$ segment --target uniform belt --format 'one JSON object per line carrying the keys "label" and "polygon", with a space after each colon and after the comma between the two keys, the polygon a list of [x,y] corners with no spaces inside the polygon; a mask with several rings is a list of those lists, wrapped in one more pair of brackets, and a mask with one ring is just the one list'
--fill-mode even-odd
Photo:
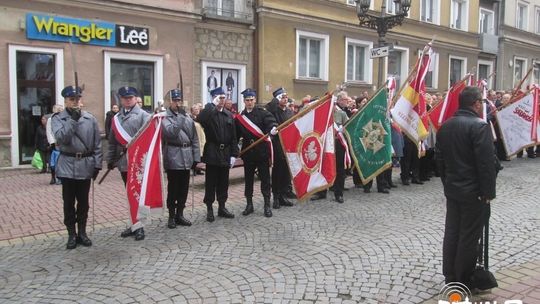
{"label": "uniform belt", "polygon": [[191,145],[191,143],[173,143],[167,142],[166,144],[170,146],[180,147],[187,148],[185,147],[190,147]]}
{"label": "uniform belt", "polygon": [[76,157],[74,158],[80,159],[86,157],[93,156],[94,154],[94,152],[75,152],[77,153],[65,152],[61,151],[60,153],[69,157]]}
{"label": "uniform belt", "polygon": [[220,150],[224,150],[225,148],[229,146],[229,144],[226,144],[214,143]]}

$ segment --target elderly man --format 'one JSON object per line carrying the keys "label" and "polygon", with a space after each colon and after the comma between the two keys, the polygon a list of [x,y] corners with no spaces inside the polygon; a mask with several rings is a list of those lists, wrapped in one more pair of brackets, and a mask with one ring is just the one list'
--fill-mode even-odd
{"label": "elderly man", "polygon": [[206,219],[209,223],[214,221],[213,206],[213,202],[217,199],[219,207],[217,216],[227,218],[234,218],[234,214],[230,212],[226,209],[225,204],[228,198],[229,176],[229,169],[233,167],[238,156],[239,152],[236,134],[236,129],[233,114],[224,108],[225,98],[225,92],[220,86],[210,92],[213,98],[212,103],[208,103],[198,116],[198,120],[204,129],[206,141],[203,153],[202,160],[206,165],[205,186],[205,193],[203,201],[207,207],[207,215]]}
{"label": "elderly man", "polygon": [[[122,87],[117,91],[120,97],[122,108],[114,117],[112,124],[112,129],[109,136],[108,151],[106,159],[109,169],[118,168],[121,174],[122,179],[125,186],[127,179],[127,158],[125,153],[127,145],[131,139],[145,124],[149,120],[151,116],[137,105],[137,97],[138,93],[136,89],[132,87]],[[121,233],[121,237],[135,236],[135,241],[143,240],[145,237],[143,226],[143,218],[136,223],[129,222],[129,227]]]}
{"label": "elderly man", "polygon": [[[65,110],[55,114],[51,117],[51,126],[60,154],[56,166],[56,176],[62,180],[62,192],[64,215],[64,223],[67,227],[68,235],[67,249],[74,249],[79,244],[86,246],[93,245],[86,233],[86,229],[89,206],[89,201],[88,197],[90,188],[91,178],[95,179],[102,167],[102,157],[100,133],[97,121],[93,115],[81,109],[81,103],[82,91],[80,87],[68,86],[62,90],[61,94],[65,101]],[[78,235],[74,228],[77,223]],[[75,201],[78,202],[75,208]]]}
{"label": "elderly man", "polygon": [[492,134],[489,124],[481,119],[483,108],[482,94],[478,87],[466,87],[459,96],[459,109],[453,117],[444,123],[437,134],[436,147],[436,157],[444,188],[444,193],[447,199],[447,208],[445,230],[443,245],[443,272],[446,283],[455,282],[463,283],[472,289],[471,276],[475,268],[477,257],[477,247],[488,213],[489,203],[496,197],[496,169]]}

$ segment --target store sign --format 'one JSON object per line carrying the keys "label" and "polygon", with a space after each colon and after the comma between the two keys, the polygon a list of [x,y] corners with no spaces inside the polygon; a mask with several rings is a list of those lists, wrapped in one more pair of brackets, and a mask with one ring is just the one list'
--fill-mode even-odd
{"label": "store sign", "polygon": [[147,28],[135,27],[124,25],[116,25],[116,45],[120,47],[140,49],[149,50],[149,31]]}
{"label": "store sign", "polygon": [[92,21],[88,20],[64,17],[27,13],[26,16],[26,33],[28,39],[64,42],[71,41],[75,43],[115,47],[133,48],[147,50],[149,49],[149,28],[136,27],[101,21]]}
{"label": "store sign", "polygon": [[88,44],[106,46],[115,46],[116,37],[115,36],[115,24],[107,22],[99,22],[72,18],[43,15],[28,13],[26,16],[26,31],[28,40],[29,39],[67,42],[71,40],[74,43]]}

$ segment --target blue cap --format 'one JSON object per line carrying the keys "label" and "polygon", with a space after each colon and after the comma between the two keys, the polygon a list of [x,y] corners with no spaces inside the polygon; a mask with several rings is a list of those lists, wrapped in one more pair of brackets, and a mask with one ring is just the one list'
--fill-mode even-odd
{"label": "blue cap", "polygon": [[272,96],[276,98],[280,95],[286,93],[285,89],[281,87],[279,88],[272,93],[274,95]]}
{"label": "blue cap", "polygon": [[80,87],[70,86],[66,86],[61,92],[62,97],[67,98],[77,96],[82,96],[82,90]]}
{"label": "blue cap", "polygon": [[181,90],[177,88],[170,91],[170,96],[171,100],[181,100],[183,99],[182,92]]}
{"label": "blue cap", "polygon": [[248,88],[247,89],[241,92],[241,95],[242,93],[244,99],[252,97],[255,97],[256,95],[256,91],[252,90],[254,89]]}
{"label": "blue cap", "polygon": [[225,93],[222,87],[219,87],[215,89],[210,91],[210,93],[212,97],[219,95],[225,95]]}
{"label": "blue cap", "polygon": [[121,97],[134,96],[138,96],[138,94],[137,90],[133,87],[130,87],[127,86],[119,88],[118,93]]}

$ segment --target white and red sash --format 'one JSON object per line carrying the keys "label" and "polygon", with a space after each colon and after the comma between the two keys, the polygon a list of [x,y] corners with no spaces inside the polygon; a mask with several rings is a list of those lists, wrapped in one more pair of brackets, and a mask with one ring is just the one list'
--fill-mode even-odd
{"label": "white and red sash", "polygon": [[347,169],[351,167],[352,162],[349,151],[348,147],[347,142],[342,132],[338,132],[339,127],[334,121],[334,128],[336,131],[337,138],[340,143],[343,147],[345,151],[344,156],[344,165],[345,169]]}
{"label": "white and red sash", "polygon": [[[243,127],[247,129],[252,135],[259,139],[265,135],[260,128],[247,117],[248,116],[238,114],[235,118],[241,123]],[[273,150],[273,146],[270,138],[269,136],[265,138],[265,141],[269,144],[270,156],[270,163],[272,166],[273,162],[274,156]]]}
{"label": "white and red sash", "polygon": [[123,146],[127,146],[128,143],[131,142],[132,138],[129,134],[122,126],[118,118],[119,114],[117,114],[113,117],[112,124],[112,128],[114,131],[115,137],[118,142]]}

